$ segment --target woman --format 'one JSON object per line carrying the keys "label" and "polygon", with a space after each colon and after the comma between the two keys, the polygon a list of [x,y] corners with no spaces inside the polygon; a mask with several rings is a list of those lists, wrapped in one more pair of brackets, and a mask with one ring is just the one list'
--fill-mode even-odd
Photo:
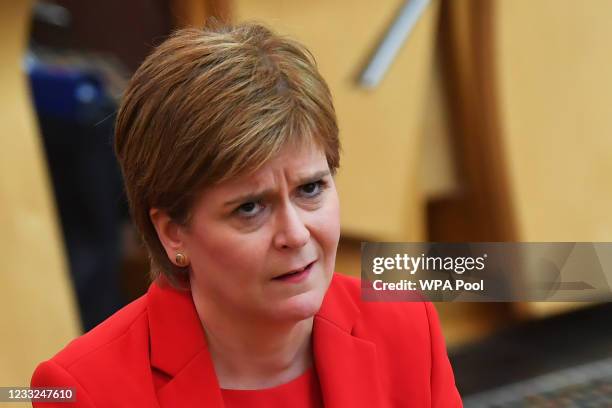
{"label": "woman", "polygon": [[144,295],[37,367],[31,386],[75,386],[77,407],[241,407],[461,407],[435,310],[430,303],[368,303],[360,301],[359,280],[332,274],[340,232],[338,198],[333,177],[339,165],[338,129],[330,92],[308,51],[300,44],[276,35],[258,24],[178,31],[147,58],[130,82],[118,114],[115,147],[122,168],[132,216],[150,253],[154,282]]}

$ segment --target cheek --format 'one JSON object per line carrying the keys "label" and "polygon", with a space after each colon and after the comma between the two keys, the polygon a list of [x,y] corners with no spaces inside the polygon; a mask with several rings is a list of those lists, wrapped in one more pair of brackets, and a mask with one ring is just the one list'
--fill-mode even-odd
{"label": "cheek", "polygon": [[340,235],[340,221],[339,204],[337,196],[333,196],[327,204],[316,217],[314,221],[317,225],[316,232],[316,237],[320,244],[324,252],[326,257],[331,258],[330,261],[334,259]]}
{"label": "cheek", "polygon": [[224,280],[231,278],[243,279],[248,276],[254,276],[253,272],[261,267],[265,259],[266,249],[264,240],[257,237],[253,234],[243,234],[225,226],[211,227],[209,224],[206,235],[197,233],[190,242],[189,247],[192,254],[192,265],[194,273],[207,276],[214,275],[214,279]]}

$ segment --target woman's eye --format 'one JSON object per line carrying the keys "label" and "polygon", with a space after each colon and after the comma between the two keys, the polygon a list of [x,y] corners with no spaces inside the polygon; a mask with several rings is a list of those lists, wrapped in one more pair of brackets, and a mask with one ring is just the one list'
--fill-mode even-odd
{"label": "woman's eye", "polygon": [[248,218],[256,216],[261,210],[261,204],[254,202],[247,202],[238,207],[236,211],[238,214],[244,217]]}
{"label": "woman's eye", "polygon": [[319,180],[319,181],[308,183],[301,186],[302,193],[306,198],[310,198],[317,197],[322,191],[325,183],[323,180]]}

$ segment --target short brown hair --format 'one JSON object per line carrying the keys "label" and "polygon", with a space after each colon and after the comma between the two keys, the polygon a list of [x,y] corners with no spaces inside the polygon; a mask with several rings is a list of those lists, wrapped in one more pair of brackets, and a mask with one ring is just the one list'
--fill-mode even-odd
{"label": "short brown hair", "polygon": [[203,188],[258,169],[289,143],[316,143],[324,152],[333,174],[339,166],[339,143],[337,122],[329,88],[319,73],[313,56],[305,47],[295,41],[278,35],[260,24],[246,23],[233,26],[210,25],[202,29],[185,29],[177,31],[150,54],[131,78],[118,111],[115,134],[115,150],[122,170],[132,218],[142,237],[151,258],[151,273],[153,280],[162,272],[173,284],[184,280],[186,270],[175,266],[168,258],[149,216],[150,208],[164,210],[177,223],[188,226],[194,201]]}

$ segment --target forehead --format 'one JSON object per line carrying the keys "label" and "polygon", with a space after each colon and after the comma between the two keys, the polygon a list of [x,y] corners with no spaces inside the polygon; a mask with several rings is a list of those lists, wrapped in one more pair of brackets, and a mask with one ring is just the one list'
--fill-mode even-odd
{"label": "forehead", "polygon": [[283,147],[278,154],[274,156],[255,171],[244,175],[238,176],[224,184],[231,186],[236,186],[264,182],[268,179],[282,172],[289,181],[307,176],[314,172],[327,169],[327,161],[324,152],[316,146],[310,144],[303,146],[296,146],[288,145]]}
{"label": "forehead", "polygon": [[288,183],[293,184],[298,183],[316,174],[325,171],[329,172],[327,160],[323,150],[314,144],[310,144],[302,146],[296,146],[288,145],[283,147],[280,152],[253,172],[237,176],[206,189],[204,193],[210,199],[217,197],[224,198],[228,196],[243,192],[256,192],[261,189],[268,188],[273,188],[276,181],[279,177],[286,179]]}

